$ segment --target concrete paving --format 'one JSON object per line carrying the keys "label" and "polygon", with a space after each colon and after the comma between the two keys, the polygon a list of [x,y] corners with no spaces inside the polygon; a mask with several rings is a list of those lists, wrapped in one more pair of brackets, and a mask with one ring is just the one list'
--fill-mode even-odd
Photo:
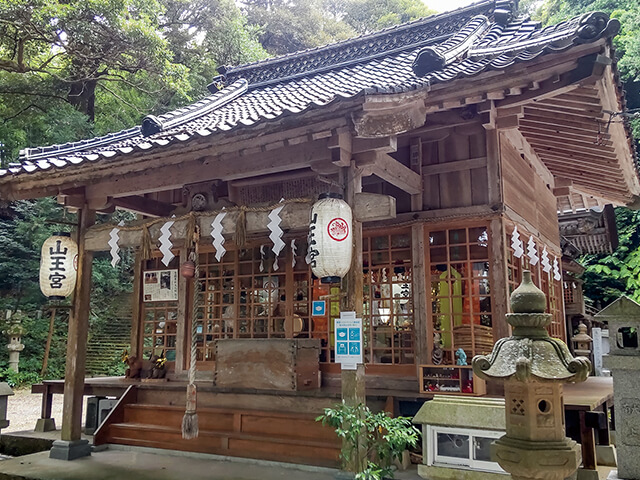
{"label": "concrete paving", "polygon": [[[6,480],[191,480],[334,480],[341,477],[340,472],[332,469],[235,458],[133,447],[124,447],[116,446],[102,451],[94,452],[91,456],[71,461],[49,459],[49,452],[42,452],[6,460],[0,462],[0,479]],[[395,474],[398,480],[420,480],[415,468]]]}

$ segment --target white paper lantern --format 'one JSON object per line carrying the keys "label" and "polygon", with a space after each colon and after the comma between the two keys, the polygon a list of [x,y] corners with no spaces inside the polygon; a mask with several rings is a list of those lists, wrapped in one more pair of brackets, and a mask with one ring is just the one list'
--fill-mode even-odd
{"label": "white paper lantern", "polygon": [[323,283],[337,283],[350,269],[353,249],[352,240],[352,211],[348,204],[338,194],[322,194],[312,208],[310,217],[309,248],[308,256],[313,274],[320,278]]}
{"label": "white paper lantern", "polygon": [[74,290],[76,282],[78,262],[78,247],[75,241],[71,239],[70,233],[55,233],[45,241],[42,247],[39,279],[41,291],[51,300],[61,300],[70,295]]}

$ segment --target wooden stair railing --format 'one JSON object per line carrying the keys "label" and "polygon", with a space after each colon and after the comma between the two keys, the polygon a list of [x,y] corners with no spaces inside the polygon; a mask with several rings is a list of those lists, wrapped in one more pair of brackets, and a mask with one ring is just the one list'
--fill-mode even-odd
{"label": "wooden stair railing", "polygon": [[111,424],[124,423],[126,406],[137,402],[137,387],[131,384],[119,399],[116,405],[112,409],[102,423],[94,433],[93,442],[95,446],[107,443],[109,427]]}

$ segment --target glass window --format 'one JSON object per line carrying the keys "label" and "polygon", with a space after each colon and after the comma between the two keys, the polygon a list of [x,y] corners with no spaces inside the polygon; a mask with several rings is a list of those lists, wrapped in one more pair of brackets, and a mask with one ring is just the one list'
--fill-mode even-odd
{"label": "glass window", "polygon": [[461,348],[469,358],[477,354],[490,352],[493,346],[492,323],[492,304],[489,274],[489,239],[487,227],[481,226],[451,230],[433,231],[429,233],[430,239],[438,239],[438,247],[429,247],[430,277],[431,290],[430,294],[433,331],[431,363],[435,365],[456,364],[456,351]]}
{"label": "glass window", "polygon": [[414,364],[414,336],[411,238],[408,232],[382,235],[374,234],[369,237],[369,241],[363,241],[363,291],[364,305],[363,326],[365,334],[365,363],[384,364]]}

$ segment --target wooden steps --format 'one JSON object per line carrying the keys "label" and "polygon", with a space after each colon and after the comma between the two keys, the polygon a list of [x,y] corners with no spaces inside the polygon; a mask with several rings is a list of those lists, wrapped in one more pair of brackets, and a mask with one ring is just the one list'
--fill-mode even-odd
{"label": "wooden steps", "polygon": [[199,437],[191,440],[184,440],[180,432],[185,407],[132,403],[124,406],[123,417],[108,425],[100,437],[100,443],[112,443],[234,456],[333,467],[339,466],[340,442],[332,429],[315,422],[315,416],[311,414],[225,408],[198,408]]}

